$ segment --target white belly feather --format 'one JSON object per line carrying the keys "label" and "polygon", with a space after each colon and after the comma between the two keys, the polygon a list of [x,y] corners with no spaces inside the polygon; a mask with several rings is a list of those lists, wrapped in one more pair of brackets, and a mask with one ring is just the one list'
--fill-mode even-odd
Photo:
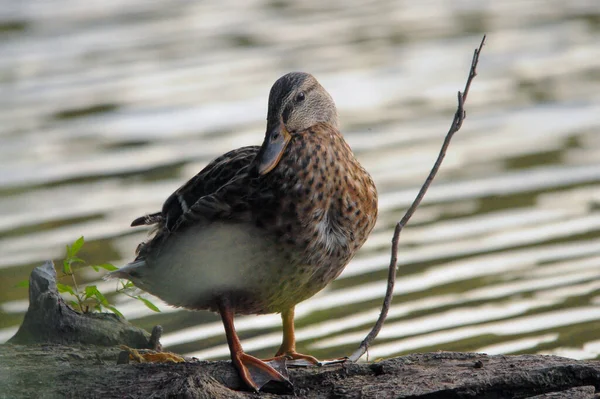
{"label": "white belly feather", "polygon": [[173,305],[184,306],[197,303],[198,299],[220,292],[248,292],[259,297],[263,293],[267,294],[274,284],[282,283],[286,278],[290,267],[298,267],[291,264],[269,239],[257,229],[247,225],[220,223],[214,223],[207,225],[190,228],[181,233],[174,233],[157,253],[151,253],[142,265],[138,266],[139,278],[130,278],[135,284]]}

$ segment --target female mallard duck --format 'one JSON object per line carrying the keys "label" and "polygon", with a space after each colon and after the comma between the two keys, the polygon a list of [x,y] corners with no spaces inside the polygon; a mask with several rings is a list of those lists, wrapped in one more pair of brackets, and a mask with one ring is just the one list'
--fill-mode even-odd
{"label": "female mallard duck", "polygon": [[152,239],[138,247],[136,260],[111,274],[129,280],[137,286],[161,298],[169,304],[190,309],[215,311],[221,314],[233,362],[249,387],[258,390],[269,380],[288,381],[285,377],[268,364],[243,352],[233,324],[233,314],[282,313],[283,342],[275,358],[303,359],[317,364],[315,357],[299,354],[295,351],[294,306],[317,293],[339,275],[365,241],[374,226],[377,215],[377,192],[371,177],[359,163],[338,130],[337,112],[332,98],[311,74],[290,73],[277,80],[270,91],[266,134],[262,146],[242,147],[218,157],[167,199],[161,211],[134,220],[132,226],[155,224],[157,232]]}

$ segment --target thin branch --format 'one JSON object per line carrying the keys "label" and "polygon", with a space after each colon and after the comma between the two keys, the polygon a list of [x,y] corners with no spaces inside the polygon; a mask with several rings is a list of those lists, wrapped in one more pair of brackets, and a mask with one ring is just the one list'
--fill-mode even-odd
{"label": "thin branch", "polygon": [[456,132],[460,129],[466,116],[464,109],[464,104],[467,98],[472,81],[477,74],[476,68],[479,60],[480,53],[485,43],[486,36],[484,35],[479,46],[474,52],[468,78],[463,92],[458,91],[458,106],[452,123],[443,143],[437,159],[428,176],[415,199],[403,217],[396,225],[392,241],[391,256],[388,274],[388,280],[386,292],[380,315],[372,329],[357,349],[347,360],[355,362],[361,358],[380,331],[386,319],[392,299],[396,275],[396,269],[398,253],[398,245],[401,231],[412,216],[419,205],[438,171],[444,158],[451,139]]}

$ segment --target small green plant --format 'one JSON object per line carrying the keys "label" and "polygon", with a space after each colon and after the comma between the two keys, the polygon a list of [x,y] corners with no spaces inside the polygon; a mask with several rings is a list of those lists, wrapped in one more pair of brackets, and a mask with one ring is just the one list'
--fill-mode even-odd
{"label": "small green plant", "polygon": [[[59,292],[69,294],[76,299],[67,300],[72,308],[84,313],[90,312],[91,310],[100,311],[105,308],[122,317],[124,316],[115,307],[111,305],[103,294],[98,289],[96,285],[87,285],[84,290],[80,289],[77,283],[74,271],[74,266],[78,264],[85,264],[84,260],[77,256],[84,244],[84,237],[82,236],[70,245],[66,245],[66,256],[63,262],[62,268],[63,276],[70,276],[72,281],[72,286],[57,282],[57,287]],[[118,269],[114,265],[106,263],[104,264],[91,266],[96,272],[102,268],[111,271]]]}
{"label": "small green plant", "polygon": [[[98,289],[96,285],[88,285],[83,289],[80,288],[77,282],[74,270],[76,266],[80,267],[87,262],[77,256],[84,244],[84,237],[82,236],[70,245],[66,245],[66,256],[62,263],[62,275],[57,277],[59,278],[70,276],[72,284],[70,285],[57,282],[57,288],[60,293],[65,294],[69,294],[73,299],[67,300],[68,304],[75,310],[84,313],[96,311],[108,310],[122,317],[124,317],[118,309],[109,303],[104,294]],[[156,312],[160,312],[159,308],[149,300],[138,295],[134,295],[129,292],[135,286],[129,281],[120,280],[116,292],[121,293],[142,302],[150,309]],[[117,270],[117,267],[109,263],[95,265],[88,265],[98,273],[101,269],[111,271]],[[18,286],[27,287],[29,281],[24,281],[17,284]]]}

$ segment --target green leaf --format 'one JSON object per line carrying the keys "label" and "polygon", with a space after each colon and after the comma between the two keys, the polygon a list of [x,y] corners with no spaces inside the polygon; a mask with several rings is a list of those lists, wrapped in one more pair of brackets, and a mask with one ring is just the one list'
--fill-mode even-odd
{"label": "green leaf", "polygon": [[70,247],[67,243],[66,248],[66,253],[65,258],[67,259],[71,257],[72,256],[71,249],[71,245]]}
{"label": "green leaf", "polygon": [[68,250],[67,254],[71,256],[67,256],[70,257],[74,257],[80,250],[84,244],[84,237],[82,236],[76,240],[72,245],[70,248],[70,254]]}
{"label": "green leaf", "polygon": [[64,261],[63,262],[63,272],[65,275],[69,275],[72,274],[72,271],[70,263],[66,260]]}
{"label": "green leaf", "polygon": [[95,272],[99,272],[99,267],[95,265],[91,265],[91,266],[94,270]]}
{"label": "green leaf", "polygon": [[74,296],[76,296],[76,294],[71,286],[65,284],[59,283],[57,283],[57,288],[60,294],[61,293],[68,293]]}
{"label": "green leaf", "polygon": [[97,289],[96,288],[95,295],[95,296],[98,300],[103,306],[108,306],[109,304],[107,300],[103,294]]}
{"label": "green leaf", "polygon": [[81,311],[79,304],[79,303],[73,300],[69,300],[67,303],[75,310]]}
{"label": "green leaf", "polygon": [[107,300],[103,294],[99,291],[95,285],[85,286],[85,293],[86,299],[90,298],[94,298],[96,299],[98,303],[102,304],[104,306],[108,306],[109,304]]}
{"label": "green leaf", "polygon": [[24,287],[24,288],[28,288],[29,286],[29,280],[23,280],[19,282],[13,287],[17,288]]}
{"label": "green leaf", "polygon": [[119,269],[115,266],[109,263],[106,263],[98,265],[92,266],[96,268],[101,268],[106,270],[108,271],[112,271],[117,270]]}
{"label": "green leaf", "polygon": [[96,286],[95,285],[85,286],[85,297],[86,299],[94,297],[97,290]]}
{"label": "green leaf", "polygon": [[160,312],[160,309],[150,301],[147,299],[140,296],[136,297],[136,298],[143,302],[148,308],[156,312]]}
{"label": "green leaf", "polygon": [[134,287],[133,283],[130,281],[119,280],[122,286],[122,287],[117,290],[118,291],[123,291],[128,289]]}
{"label": "green leaf", "polygon": [[124,318],[123,314],[113,306],[110,305],[105,307],[117,315],[122,318]]}
{"label": "green leaf", "polygon": [[72,264],[79,263],[84,263],[86,262],[82,259],[74,256],[68,259],[68,263],[72,265]]}

